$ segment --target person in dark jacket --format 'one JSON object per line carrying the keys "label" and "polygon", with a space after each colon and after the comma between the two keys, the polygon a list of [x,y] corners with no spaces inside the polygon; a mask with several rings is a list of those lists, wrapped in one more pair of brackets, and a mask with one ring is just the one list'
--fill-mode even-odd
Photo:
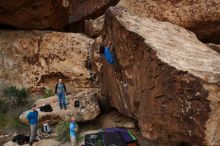
{"label": "person in dark jacket", "polygon": [[26,117],[30,125],[30,132],[31,130],[30,134],[31,132],[30,137],[30,146],[32,146],[33,142],[38,140],[36,140],[37,132],[38,117],[38,111],[36,111],[36,105],[34,105],[36,104],[32,105],[32,109],[31,110],[27,115]]}
{"label": "person in dark jacket", "polygon": [[58,97],[59,105],[60,105],[60,109],[62,109],[63,106],[66,111],[66,105],[65,101],[66,89],[65,85],[62,81],[62,79],[59,79],[58,82],[55,87],[55,93]]}

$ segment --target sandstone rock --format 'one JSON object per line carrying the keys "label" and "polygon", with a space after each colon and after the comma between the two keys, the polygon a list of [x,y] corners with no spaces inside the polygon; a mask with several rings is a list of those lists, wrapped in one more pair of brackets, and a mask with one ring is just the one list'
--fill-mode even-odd
{"label": "sandstone rock", "polygon": [[[175,25],[165,22],[161,22],[153,19],[141,18],[130,14],[126,11],[117,7],[109,10],[106,14],[105,24],[103,32],[103,43],[106,44],[110,39],[115,49],[116,60],[119,64],[120,70],[117,74],[121,75],[122,78],[117,79],[113,66],[107,64],[105,60],[102,61],[103,66],[100,72],[101,84],[103,85],[102,94],[109,98],[110,104],[124,114],[137,119],[141,131],[144,136],[152,140],[159,141],[167,141],[180,143],[185,142],[198,146],[207,145],[220,145],[219,140],[219,125],[220,121],[218,117],[220,107],[219,103],[220,99],[220,55],[199,41],[193,33]],[[122,81],[126,82],[127,87],[120,83]]]}
{"label": "sandstone rock", "polygon": [[129,129],[135,129],[136,127],[136,121],[119,113],[116,111],[112,111],[110,112],[105,114],[101,116],[97,120],[98,123],[100,123],[99,125],[103,128],[110,128],[117,127]]}
{"label": "sandstone rock", "polygon": [[70,18],[70,22],[75,22],[87,19],[93,19],[98,17],[102,15],[108,7],[117,4],[117,3],[119,0],[85,0],[81,1],[77,0],[74,0],[72,3],[70,13],[71,14]]}
{"label": "sandstone rock", "polygon": [[77,0],[55,0],[52,2],[49,0],[40,0],[36,1],[32,0],[33,1],[27,0],[17,0],[16,2],[12,0],[5,1],[0,1],[0,24],[12,26],[17,28],[26,29],[52,29],[59,30],[64,29],[66,25],[79,21],[92,18],[93,19],[104,14],[105,10],[109,7],[116,4],[119,0],[85,0],[81,1]]}
{"label": "sandstone rock", "polygon": [[210,43],[206,45],[210,46],[209,47],[219,53],[220,53],[220,45]]}
{"label": "sandstone rock", "polygon": [[117,5],[125,7],[130,11],[133,13],[142,17],[154,18],[163,21],[167,21],[178,25],[186,28],[196,33],[199,38],[204,40],[205,41],[214,41],[219,40],[220,36],[220,29],[219,25],[220,21],[220,5],[219,0],[198,0],[194,1],[180,0],[162,0],[164,1],[158,0],[121,0],[119,4]]}
{"label": "sandstone rock", "polygon": [[0,53],[0,87],[2,88],[9,85],[14,85],[21,86],[29,88],[39,86],[47,87],[53,90],[58,78],[63,78],[66,84],[68,92],[72,92],[78,88],[91,87],[91,82],[87,79],[90,77],[89,70],[85,68],[85,64],[89,52],[89,48],[93,41],[93,40],[83,35],[79,34],[70,33],[66,33],[47,31],[8,31],[0,30]]}
{"label": "sandstone rock", "polygon": [[94,20],[90,19],[91,20],[86,20],[85,23],[85,33],[90,36],[92,37],[96,37],[100,35],[102,31],[104,24],[104,16],[105,15],[101,16]]}
{"label": "sandstone rock", "polygon": [[28,29],[46,29],[50,28],[55,29],[59,29],[63,28],[64,25],[68,23],[69,15],[70,0],[55,0],[52,2],[49,0],[36,0],[38,1],[30,0],[15,0],[17,1],[12,0],[8,0],[6,1],[1,1],[0,4],[0,23],[12,26],[19,28]]}
{"label": "sandstone rock", "polygon": [[[57,101],[57,97],[53,96],[45,99],[41,99],[37,100],[35,104],[39,107],[43,106],[46,104],[50,104],[52,107],[53,111],[51,112],[41,112],[38,108],[39,116],[39,122],[42,123],[47,122],[52,125],[58,123],[60,120],[65,119],[66,116],[74,116],[78,122],[88,121],[93,119],[97,117],[99,115],[100,111],[100,109],[97,101],[94,95],[97,91],[96,89],[91,89],[91,90],[80,92],[76,94],[72,94],[67,96],[69,104],[67,106],[67,110],[60,110],[59,105]],[[27,123],[26,116],[29,111],[28,111],[21,113],[20,118],[21,122],[28,124]],[[80,107],[74,107],[74,104],[75,100],[79,100],[80,102]]]}

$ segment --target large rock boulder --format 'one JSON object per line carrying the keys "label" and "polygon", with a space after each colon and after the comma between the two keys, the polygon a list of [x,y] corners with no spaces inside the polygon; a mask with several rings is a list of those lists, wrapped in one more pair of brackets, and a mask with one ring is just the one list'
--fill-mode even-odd
{"label": "large rock boulder", "polygon": [[46,29],[50,28],[55,29],[61,29],[64,25],[68,23],[69,16],[70,0],[53,0],[55,1],[47,0],[15,0],[17,1],[12,0],[8,0],[6,1],[1,1],[0,4],[0,23],[23,29]]}
{"label": "large rock boulder", "polygon": [[197,1],[189,0],[190,1],[184,0],[167,0],[163,1],[159,0],[143,0],[139,1],[135,0],[121,0],[119,4],[119,6],[121,6],[125,7],[131,12],[139,16],[143,17],[154,18],[163,21],[167,21],[178,25],[186,28],[196,33],[199,38],[204,40],[205,41],[215,41],[219,40],[220,36],[220,29],[219,25],[220,21],[220,5],[219,0],[195,0]]}
{"label": "large rock boulder", "polygon": [[71,16],[70,17],[70,22],[75,22],[87,19],[93,19],[98,17],[105,13],[106,9],[111,6],[117,4],[119,0],[82,0],[84,1],[77,0],[73,0],[70,12]]}
{"label": "large rock boulder", "polygon": [[0,87],[2,88],[8,85],[14,85],[26,87],[47,86],[53,90],[58,78],[63,78],[66,84],[68,92],[72,92],[78,88],[91,87],[90,80],[87,80],[90,76],[89,70],[85,66],[89,52],[90,45],[93,43],[93,39],[91,39],[83,35],[79,34],[70,33],[66,33],[47,31],[8,31],[0,30],[0,67]]}
{"label": "large rock boulder", "polygon": [[52,0],[54,1],[48,0],[9,0],[5,1],[0,1],[0,24],[17,28],[26,29],[44,29],[63,30],[65,27],[67,25],[91,18],[94,19],[104,14],[107,8],[113,5],[116,5],[119,0],[62,0]]}
{"label": "large rock boulder", "polygon": [[[42,123],[47,122],[52,125],[57,123],[61,120],[66,118],[66,116],[73,116],[79,122],[83,122],[91,120],[95,118],[99,115],[100,111],[100,109],[97,101],[94,95],[97,91],[98,90],[92,89],[91,90],[79,92],[80,93],[68,95],[67,98],[69,103],[67,106],[67,110],[60,110],[57,97],[53,96],[45,99],[41,99],[37,100],[35,104],[37,105],[38,109],[37,108],[39,115],[39,122]],[[39,107],[46,105],[46,104],[50,104],[53,110],[52,112],[46,112],[40,111]],[[27,123],[26,116],[29,111],[28,111],[21,113],[20,118],[21,122],[28,124]],[[80,106],[78,107],[74,107],[74,104],[75,100],[79,100],[80,104]]]}
{"label": "large rock boulder", "polygon": [[220,54],[211,49],[197,39],[196,35],[176,25],[171,24],[167,22],[161,22],[154,19],[141,18],[133,15],[121,8],[116,7],[110,9],[106,14],[104,30],[102,38],[105,45],[110,39],[115,49],[116,61],[119,65],[119,69],[116,74],[113,66],[108,64],[104,59],[102,60],[103,66],[100,73],[102,88],[102,94],[108,98],[112,106],[117,108],[121,113],[137,119],[142,134],[149,139],[162,142],[163,141],[177,142],[177,144],[189,143],[196,146],[209,145],[220,145],[219,137],[220,123],[219,113],[220,105]]}

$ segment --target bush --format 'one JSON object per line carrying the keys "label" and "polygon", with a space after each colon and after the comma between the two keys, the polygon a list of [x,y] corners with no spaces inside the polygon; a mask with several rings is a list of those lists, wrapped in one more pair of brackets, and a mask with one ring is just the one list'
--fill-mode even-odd
{"label": "bush", "polygon": [[21,106],[19,105],[24,105],[27,101],[28,93],[27,89],[24,88],[20,89],[19,89],[15,86],[12,86],[5,88],[4,93],[3,91],[4,96],[9,98],[11,104],[14,105]]}
{"label": "bush", "polygon": [[0,101],[0,113],[4,113],[8,112],[9,108],[7,103],[1,100]]}
{"label": "bush", "polygon": [[15,129],[22,130],[22,131],[28,128],[25,124],[21,123],[17,115],[9,115],[4,113],[0,113],[0,128],[1,130],[5,129],[9,130],[7,129]]}
{"label": "bush", "polygon": [[67,121],[62,121],[59,123],[58,124],[55,131],[56,131],[56,133],[57,137],[56,137],[59,142],[63,143],[67,142],[70,138],[69,131],[69,124],[71,124]]}
{"label": "bush", "polygon": [[47,98],[53,96],[54,94],[52,90],[50,89],[44,89],[43,94],[44,92],[44,94],[43,98]]}

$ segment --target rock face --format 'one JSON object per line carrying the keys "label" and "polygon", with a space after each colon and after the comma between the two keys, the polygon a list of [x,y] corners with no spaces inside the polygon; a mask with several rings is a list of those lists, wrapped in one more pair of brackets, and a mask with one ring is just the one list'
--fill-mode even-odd
{"label": "rock face", "polygon": [[12,26],[16,28],[25,29],[47,29],[60,30],[64,29],[66,25],[78,22],[79,21],[92,18],[93,19],[98,17],[104,14],[105,10],[112,5],[116,5],[119,0],[82,0],[84,1],[78,0],[52,0],[54,1],[48,0],[9,0],[5,1],[0,1],[0,24]]}
{"label": "rock face", "polygon": [[14,85],[27,87],[44,86],[48,86],[53,90],[58,78],[63,78],[66,84],[68,92],[72,92],[77,88],[90,87],[89,72],[87,68],[85,68],[85,63],[87,59],[88,54],[90,45],[92,44],[93,40],[84,36],[80,34],[66,33],[43,31],[6,31],[0,30],[0,53],[0,67],[1,65],[0,73],[0,88],[9,85]]}
{"label": "rock face", "polygon": [[219,53],[220,53],[220,45],[210,43],[208,44],[207,44],[210,48]]}
{"label": "rock face", "polygon": [[154,18],[163,21],[167,21],[178,25],[186,28],[196,33],[199,38],[204,40],[205,41],[219,41],[220,35],[220,29],[219,25],[220,21],[220,4],[218,0],[198,0],[194,1],[180,0],[167,0],[163,1],[159,0],[143,0],[139,1],[135,0],[121,0],[119,4],[119,6],[121,6],[125,7],[130,11],[133,13],[142,17]]}
{"label": "rock face", "polygon": [[0,23],[24,29],[45,29],[49,28],[56,29],[61,29],[64,25],[68,23],[69,15],[69,6],[71,1],[69,0],[53,0],[55,1],[47,0],[15,0],[17,1],[12,0],[8,0],[6,1],[1,1],[0,4]]}
{"label": "rock face", "polygon": [[[146,137],[152,140],[159,141],[165,141],[176,142],[180,145],[184,142],[198,146],[206,145],[215,146],[220,145],[219,139],[220,119],[215,116],[219,114],[220,104],[219,106],[220,96],[220,55],[199,41],[194,34],[182,28],[167,22],[161,22],[153,19],[141,18],[130,14],[121,8],[116,7],[109,10],[106,15],[104,30],[102,37],[105,45],[110,39],[115,49],[116,62],[118,62],[120,69],[116,74],[113,66],[108,64],[104,59],[102,60],[103,66],[100,73],[103,95],[109,98],[110,104],[124,114],[137,119],[142,133]],[[118,74],[123,77],[117,79]],[[120,84],[122,80],[127,84]]]}
{"label": "rock face", "polygon": [[101,16],[94,20],[90,19],[91,20],[86,20],[85,23],[85,33],[90,36],[93,37],[98,37],[102,32],[104,24],[104,16],[105,15]]}
{"label": "rock face", "polygon": [[93,19],[98,17],[102,15],[109,6],[117,4],[119,0],[82,0],[84,1],[77,0],[73,0],[70,12],[71,16],[70,17],[70,22],[75,22],[80,21],[84,19],[84,20],[89,18]]}
{"label": "rock face", "polygon": [[98,125],[102,127],[100,128],[106,128],[119,127],[129,129],[135,129],[136,127],[136,121],[130,118],[125,116],[118,112],[113,110],[114,111],[112,111],[101,116],[96,121],[100,124]]}
{"label": "rock face", "polygon": [[[60,110],[59,105],[57,101],[57,97],[53,96],[45,99],[41,99],[37,101],[36,102],[37,107],[39,107],[43,106],[47,104],[50,104],[53,110],[52,112],[41,112],[39,108],[38,110],[39,114],[39,122],[42,123],[47,122],[52,125],[57,123],[61,120],[65,118],[67,116],[74,116],[75,118],[78,122],[82,122],[91,120],[95,118],[99,115],[100,111],[100,109],[97,101],[94,95],[97,91],[92,89],[91,90],[79,92],[76,94],[72,94],[67,96],[69,103],[67,106],[67,110]],[[21,122],[28,124],[27,123],[26,116],[29,111],[28,111],[21,113],[20,118]],[[79,100],[80,102],[80,107],[74,107],[74,104],[75,100]]]}

